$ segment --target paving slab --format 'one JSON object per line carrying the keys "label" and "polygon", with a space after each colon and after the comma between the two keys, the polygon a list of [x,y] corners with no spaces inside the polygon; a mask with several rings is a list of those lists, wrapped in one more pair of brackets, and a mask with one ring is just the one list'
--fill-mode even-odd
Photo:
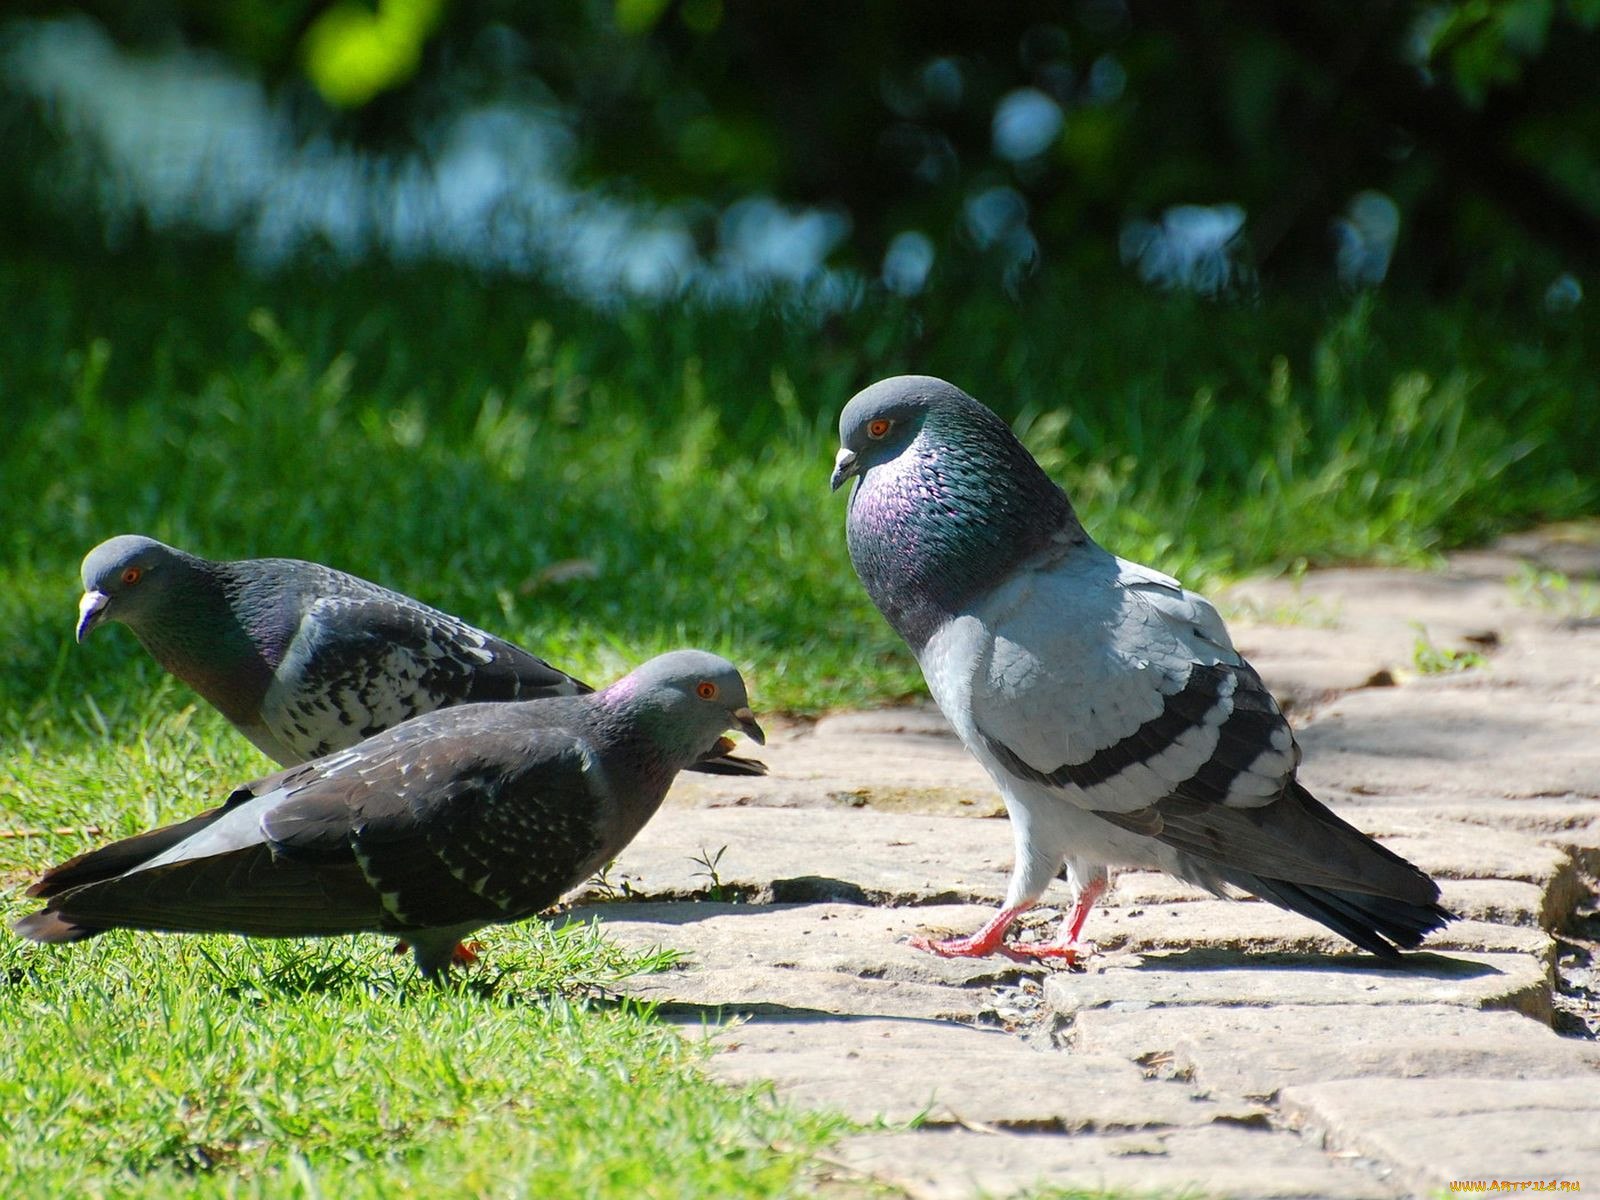
{"label": "paving slab", "polygon": [[1463,679],[1460,685],[1490,688],[1521,689],[1524,694],[1542,693],[1553,695],[1584,696],[1600,686],[1600,622],[1581,629],[1549,621],[1519,629],[1510,643],[1495,653],[1487,670]]}
{"label": "paving slab", "polygon": [[1434,571],[1359,567],[1318,570],[1297,578],[1258,578],[1240,582],[1222,593],[1222,601],[1235,615],[1231,623],[1240,626],[1236,642],[1247,642],[1257,630],[1320,628],[1325,645],[1336,647],[1354,638],[1380,646],[1390,665],[1411,665],[1417,638],[1424,635],[1437,645],[1481,644],[1481,635],[1492,632],[1505,636],[1507,626],[1519,629],[1537,622],[1538,613],[1519,603],[1504,582],[1519,571],[1516,559],[1482,557],[1459,560],[1467,569]]}
{"label": "paving slab", "polygon": [[870,806],[878,811],[988,815],[1004,811],[993,784],[978,763],[967,753],[937,708],[928,702],[885,710],[839,714],[811,722],[776,722],[760,755],[770,768],[769,775],[761,778],[683,774],[674,787],[673,802],[694,805],[741,803],[771,807],[852,809]]}
{"label": "paving slab", "polygon": [[720,1052],[711,1064],[715,1073],[733,1081],[772,1080],[781,1096],[808,1106],[826,1106],[861,1122],[978,1126],[1036,1132],[1078,1133],[1201,1126],[1221,1122],[1237,1125],[1266,1125],[1269,1109],[1251,1101],[1206,1098],[1181,1080],[1152,1086],[1138,1066],[1118,1055],[1064,1054],[1038,1049],[1006,1033],[925,1020],[868,1019],[837,1021],[757,1019],[715,1031],[711,1036]]}
{"label": "paving slab", "polygon": [[[1339,935],[1304,916],[1258,900],[1233,901],[1210,899],[1179,903],[1103,908],[1091,915],[1084,933],[1102,951],[1132,951],[1136,953],[1178,948],[1335,955],[1353,952],[1351,944]],[[1463,950],[1524,953],[1548,963],[1555,949],[1550,936],[1539,929],[1466,919],[1430,934],[1423,946],[1433,952]]]}
{"label": "paving slab", "polygon": [[1344,696],[1324,710],[1298,736],[1305,757],[1304,780],[1315,791],[1322,779],[1336,779],[1342,786],[1375,797],[1478,799],[1488,796],[1511,799],[1557,796],[1600,797],[1600,708],[1600,696],[1531,694],[1526,703],[1509,696],[1509,690],[1432,679],[1402,688],[1368,689]]}
{"label": "paving slab", "polygon": [[1457,879],[1436,877],[1441,889],[1441,905],[1463,919],[1526,928],[1553,929],[1570,911],[1570,907],[1556,908],[1551,904],[1551,889],[1526,881],[1498,879]]}
{"label": "paving slab", "polygon": [[1271,1101],[1286,1087],[1372,1076],[1400,1078],[1487,1078],[1514,1080],[1562,1078],[1593,1070],[1593,1085],[1600,1088],[1600,1044],[1565,1038],[1518,1013],[1476,1011],[1448,1005],[1422,1004],[1410,1006],[1280,1005],[1264,1007],[1170,1007],[1140,1011],[1083,1010],[1077,1013],[1069,1036],[1075,1050],[1094,1055],[1117,1055],[1169,1074],[1189,1077],[1205,1091]]}
{"label": "paving slab", "polygon": [[[799,1011],[973,1019],[985,1004],[981,989],[1046,974],[1045,997],[1051,1010],[1067,1016],[1084,1009],[1225,1004],[1344,1004],[1377,1005],[1448,1003],[1474,1008],[1508,1008],[1550,1020],[1548,953],[1425,951],[1408,956],[1403,967],[1390,967],[1360,953],[1342,953],[1337,942],[1309,952],[1281,948],[1300,944],[1300,930],[1253,947],[1198,947],[1174,931],[1169,942],[1185,949],[1137,954],[1114,950],[1089,958],[1090,972],[1069,972],[1001,959],[942,959],[909,946],[912,934],[971,931],[987,913],[977,906],[930,906],[900,910],[854,905],[647,904],[620,902],[575,908],[567,920],[600,919],[617,942],[635,949],[672,948],[686,956],[682,969],[636,978],[625,986],[631,995],[672,1005],[747,1011]],[[1266,906],[1209,902],[1218,910],[1278,920],[1278,911]],[[1315,943],[1319,926],[1283,913],[1309,930],[1303,937]],[[1117,921],[1116,909],[1099,915]]]}
{"label": "paving slab", "polygon": [[[828,812],[747,806],[705,808],[674,807],[661,812],[621,854],[606,878],[614,890],[660,899],[697,898],[720,892],[763,902],[842,899],[885,906],[975,900],[995,904],[1004,896],[1014,848],[1009,822],[854,810]],[[580,898],[595,896],[593,886],[575,893]]]}
{"label": "paving slab", "polygon": [[[1453,1180],[1574,1181],[1591,1190],[1600,1174],[1600,1105],[1596,1105],[1596,1076],[1586,1073],[1529,1080],[1450,1078],[1447,1087],[1432,1079],[1374,1077],[1288,1087],[1279,1098],[1283,1114],[1293,1126],[1321,1139],[1328,1148],[1348,1150],[1395,1164],[1396,1173],[1418,1192],[1445,1189]],[[1520,1187],[1502,1191],[1525,1195]]]}
{"label": "paving slab", "polygon": [[1528,954],[1414,951],[1398,966],[1385,965],[1368,955],[1303,955],[1193,949],[1128,957],[1106,956],[1097,970],[1053,973],[1044,981],[1045,1004],[1062,1017],[1102,1008],[1125,1011],[1198,1005],[1262,1007],[1287,1004],[1384,1006],[1449,1004],[1471,1009],[1505,1009],[1520,1012],[1548,1024],[1551,1018],[1549,969]]}
{"label": "paving slab", "polygon": [[833,1152],[838,1161],[916,1200],[960,1200],[1030,1194],[1042,1188],[1104,1190],[1134,1197],[1152,1196],[1241,1200],[1379,1200],[1406,1195],[1410,1189],[1387,1178],[1387,1166],[1328,1152],[1293,1136],[1261,1129],[1213,1127],[1088,1136],[1045,1136],[1034,1134],[994,1134],[956,1129],[865,1135],[845,1139]]}
{"label": "paving slab", "polygon": [[[1237,1197],[1387,1197],[1436,1195],[1453,1180],[1600,1178],[1600,1042],[1553,1033],[1599,1025],[1567,1010],[1585,1005],[1600,945],[1583,919],[1600,867],[1600,627],[1527,606],[1505,582],[1551,548],[1539,539],[1453,560],[1447,572],[1335,571],[1242,586],[1228,601],[1236,640],[1287,706],[1306,755],[1301,778],[1341,815],[1440,879],[1443,903],[1462,918],[1395,967],[1358,952],[1312,921],[1259,902],[1229,903],[1154,872],[1123,872],[1087,929],[1101,951],[1075,970],[995,959],[947,961],[910,948],[911,936],[975,930],[1005,893],[1013,841],[994,787],[928,704],[810,721],[771,721],[767,779],[683,776],[658,817],[566,919],[597,920],[624,946],[678,950],[678,967],[622,985],[716,1042],[710,1069],[725,1080],[773,1080],[780,1096],[887,1128],[846,1137],[835,1151],[841,1167],[910,1197],[1002,1196],[1041,1186]],[[1425,676],[1414,661],[1419,635],[1444,649],[1473,649],[1486,663],[1473,670]],[[1069,896],[1061,885],[1019,923],[1023,939],[1049,937]],[[1600,523],[1557,556],[1600,568]]]}
{"label": "paving slab", "polygon": [[1308,625],[1287,627],[1257,625],[1248,618],[1228,621],[1238,651],[1254,666],[1291,721],[1298,726],[1327,703],[1345,693],[1363,688],[1397,686],[1404,669],[1396,638],[1362,635],[1330,628],[1335,622],[1313,618]]}
{"label": "paving slab", "polygon": [[786,1012],[933,1018],[973,1022],[987,1001],[987,988],[1045,974],[1048,968],[1001,958],[945,959],[912,948],[907,941],[926,918],[960,920],[982,910],[957,907],[891,909],[845,904],[618,903],[577,906],[564,918],[571,921],[600,920],[613,941],[632,949],[671,948],[684,955],[680,969],[632,978],[620,985],[627,994],[665,1005],[670,1012],[724,1010],[729,1014]]}
{"label": "paving slab", "polygon": [[1254,579],[1235,584],[1219,597],[1235,642],[1279,698],[1293,709],[1314,705],[1329,695],[1370,686],[1388,686],[1415,675],[1414,657],[1419,637],[1440,648],[1483,650],[1486,640],[1502,644],[1510,629],[1526,626],[1531,614],[1517,605],[1499,579],[1476,574],[1352,568],[1318,571],[1298,579]]}
{"label": "paving slab", "polygon": [[[1014,850],[1008,821],[876,812],[868,809],[829,812],[733,805],[718,807],[671,806],[662,812],[621,855],[605,878],[611,890],[656,899],[704,898],[716,891],[758,901],[848,900],[883,905],[927,904],[966,901],[995,904],[1004,896]],[[1600,848],[1600,815],[1558,834],[1491,825],[1481,807],[1395,806],[1369,810],[1341,804],[1347,818],[1429,871],[1444,878],[1517,880],[1546,887],[1574,872],[1569,843],[1592,843]],[[1205,897],[1205,892],[1154,872],[1127,872],[1107,900],[1111,904]],[[573,894],[580,900],[603,895],[606,889],[591,884]],[[1071,898],[1062,886],[1046,896],[1064,903]]]}

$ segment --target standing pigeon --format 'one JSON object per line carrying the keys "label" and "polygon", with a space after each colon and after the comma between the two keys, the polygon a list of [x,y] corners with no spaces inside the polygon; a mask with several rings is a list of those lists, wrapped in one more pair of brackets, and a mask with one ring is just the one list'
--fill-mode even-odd
{"label": "standing pigeon", "polygon": [[[880,381],[856,395],[843,410],[832,487],[857,478],[846,521],[850,557],[871,599],[914,652],[935,700],[966,746],[997,781],[1013,824],[1016,864],[999,914],[970,937],[917,944],[945,956],[1018,955],[1075,958],[1085,917],[1108,885],[1109,866],[1156,867],[1225,897],[1234,887],[1317,920],[1366,950],[1390,960],[1450,919],[1429,876],[1336,817],[1295,779],[1301,754],[1286,719],[1252,667],[1237,653],[1215,608],[1170,577],[1112,555],[1087,536],[1066,496],[994,413],[947,382],[909,375]],[[1004,944],[1005,932],[1063,870],[1077,897],[1061,938],[1045,945]]]}
{"label": "standing pigeon", "polygon": [[[520,700],[584,694],[593,689],[512,644],[396,592],[318,564],[279,558],[218,562],[197,557],[140,535],[111,537],[90,551],[82,563],[83,593],[76,633],[79,643],[99,624],[117,620],[128,626],[161,666],[196,690],[262,751],[281,765],[294,765],[346,748],[414,716],[463,702]],[[689,768],[713,774],[763,774],[763,763],[730,755],[731,742],[719,743],[708,760]]]}
{"label": "standing pigeon", "polygon": [[37,942],[75,942],[114,928],[231,933],[265,937],[322,936],[371,931],[403,935],[424,977],[438,978],[448,969],[459,940],[482,926],[532,917],[619,852],[654,814],[677,772],[697,762],[731,726],[763,744],[740,674],[725,660],[699,650],[663,654],[598,693],[525,702],[461,705],[416,717],[344,751],[244,784],[217,809],[107,846],[50,869],[28,894],[48,900],[45,908],[16,922],[15,931]]}

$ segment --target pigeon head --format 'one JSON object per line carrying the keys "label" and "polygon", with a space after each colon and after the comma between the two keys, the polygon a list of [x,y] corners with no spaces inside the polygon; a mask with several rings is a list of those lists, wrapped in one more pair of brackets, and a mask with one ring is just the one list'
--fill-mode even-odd
{"label": "pigeon head", "polygon": [[836,491],[847,479],[858,477],[868,470],[899,457],[914,441],[935,409],[977,403],[943,380],[924,376],[901,376],[881,381],[858,393],[846,406],[839,418],[840,447],[831,480],[831,488]]}
{"label": "pigeon head", "polygon": [[840,447],[831,480],[835,490],[850,478],[858,480],[850,501],[847,529],[851,558],[872,600],[913,648],[919,648],[943,621],[1061,534],[1084,537],[1066,494],[1049,478],[1000,417],[954,385],[928,376],[900,376],[877,382],[851,398],[840,416]]}
{"label": "pigeon head", "polygon": [[682,758],[687,766],[717,746],[725,729],[738,728],[758,744],[765,744],[765,736],[750,707],[745,683],[736,668],[720,656],[697,650],[680,650],[657,656],[603,691],[599,698],[606,706],[635,722],[648,739],[672,759]]}
{"label": "pigeon head", "polygon": [[194,568],[189,556],[153,539],[138,535],[122,535],[110,539],[93,548],[83,561],[81,571],[84,593],[80,601],[76,637],[81,643],[95,627],[107,621],[120,621],[137,630],[164,611],[172,595],[190,582]]}

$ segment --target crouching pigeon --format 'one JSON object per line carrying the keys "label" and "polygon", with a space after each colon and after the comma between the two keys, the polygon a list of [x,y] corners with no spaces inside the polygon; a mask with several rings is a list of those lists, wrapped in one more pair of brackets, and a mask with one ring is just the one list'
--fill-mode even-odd
{"label": "crouching pigeon", "polygon": [[535,915],[618,853],[655,813],[676,773],[704,757],[724,730],[737,726],[760,745],[765,738],[748,705],[745,683],[731,663],[703,651],[682,650],[657,657],[602,691],[574,697],[459,706],[419,716],[342,751],[236,788],[221,807],[79,856],[49,871],[28,892],[48,903],[13,926],[23,936],[46,943],[78,941],[115,928],[287,937],[382,932],[404,936],[424,977],[439,978],[448,970],[460,939],[485,925],[517,921]]}
{"label": "crouching pigeon", "polygon": [[[1087,536],[1067,497],[994,413],[953,385],[927,376],[884,379],[856,395],[843,410],[832,487],[855,477],[846,533],[852,562],[873,602],[916,654],[931,694],[964,743],[997,782],[1013,825],[1016,860],[1002,910],[972,936],[919,944],[942,955],[1076,956],[1084,923],[1115,865],[1161,869],[1222,896],[1237,888],[1322,923],[1362,948],[1390,960],[1451,919],[1430,877],[1337,817],[1295,779],[1301,753],[1286,719],[1254,670],[1236,651],[1212,604],[1162,573],[1115,557]],[[1040,945],[1005,944],[1004,933],[1063,870],[1076,900],[1057,940]]]}
{"label": "crouching pigeon", "polygon": [[[353,745],[409,718],[457,703],[522,700],[588,693],[592,688],[514,645],[400,594],[319,564],[289,559],[210,561],[138,535],[122,535],[98,544],[83,560],[77,641],[108,620],[126,624],[161,666],[193,688],[268,756],[282,765],[295,765]],[[730,755],[728,741],[688,769],[717,774],[764,774],[759,761]]]}

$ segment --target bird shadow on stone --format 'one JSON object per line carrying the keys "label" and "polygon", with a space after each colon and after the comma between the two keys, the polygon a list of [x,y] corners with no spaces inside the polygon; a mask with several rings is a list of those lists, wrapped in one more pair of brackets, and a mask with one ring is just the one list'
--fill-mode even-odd
{"label": "bird shadow on stone", "polygon": [[606,922],[642,921],[671,925],[682,925],[725,916],[755,916],[814,904],[841,903],[867,906],[870,902],[860,885],[823,877],[810,876],[776,881],[759,888],[741,888],[719,898],[701,894],[602,899],[587,898],[557,919],[557,925],[596,919]]}
{"label": "bird shadow on stone", "polygon": [[1449,979],[1462,979],[1505,973],[1497,966],[1429,951],[1407,953],[1399,961],[1387,961],[1374,955],[1358,952],[1337,954],[1200,947],[1190,949],[1141,953],[1135,969],[1194,971],[1252,970],[1257,971],[1350,972]]}
{"label": "bird shadow on stone", "polygon": [[652,1004],[651,1010],[656,1018],[668,1024],[685,1025],[727,1026],[731,1023],[754,1022],[773,1022],[835,1026],[860,1022],[890,1022],[929,1026],[974,1028],[972,1021],[942,1016],[919,1016],[870,1012],[842,1012],[763,1001],[712,1003],[669,1000]]}
{"label": "bird shadow on stone", "polygon": [[766,906],[756,905],[746,902],[685,897],[681,898],[617,899],[606,901],[588,900],[550,919],[551,928],[563,928],[568,925],[598,921],[605,924],[639,922],[678,926],[730,915],[757,915],[768,910]]}
{"label": "bird shadow on stone", "polygon": [[774,904],[797,904],[838,903],[860,905],[869,905],[874,902],[867,890],[857,883],[826,876],[807,875],[773,880],[760,892],[759,901]]}

